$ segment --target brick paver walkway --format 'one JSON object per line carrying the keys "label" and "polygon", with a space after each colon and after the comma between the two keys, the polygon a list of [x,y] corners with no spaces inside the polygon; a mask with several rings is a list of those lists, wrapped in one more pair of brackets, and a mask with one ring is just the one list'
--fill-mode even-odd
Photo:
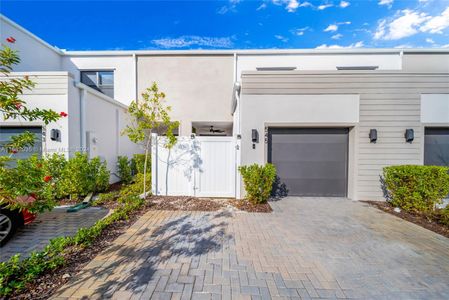
{"label": "brick paver walkway", "polygon": [[271,214],[230,213],[226,211],[211,213],[196,213],[157,211],[149,212],[141,218],[107,250],[102,253],[87,265],[84,270],[58,291],[56,298],[64,298],[167,299],[240,299],[358,298],[384,299],[449,299],[449,239],[443,237],[359,202],[354,202],[344,199],[311,199],[287,198],[273,204],[275,212]]}
{"label": "brick paver walkway", "polygon": [[90,207],[74,213],[66,213],[67,208],[56,208],[52,211],[39,214],[34,222],[19,229],[10,241],[4,246],[0,248],[0,262],[8,260],[13,255],[18,253],[25,258],[33,251],[42,250],[48,243],[50,239],[61,236],[73,236],[79,228],[92,226],[95,222],[103,217],[108,213],[107,209]]}

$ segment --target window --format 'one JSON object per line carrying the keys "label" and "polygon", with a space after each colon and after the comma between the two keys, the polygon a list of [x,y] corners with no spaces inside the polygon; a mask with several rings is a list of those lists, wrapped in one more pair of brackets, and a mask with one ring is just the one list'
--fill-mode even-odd
{"label": "window", "polygon": [[112,98],[114,97],[114,71],[81,71],[81,82],[96,90],[101,92],[106,95]]}

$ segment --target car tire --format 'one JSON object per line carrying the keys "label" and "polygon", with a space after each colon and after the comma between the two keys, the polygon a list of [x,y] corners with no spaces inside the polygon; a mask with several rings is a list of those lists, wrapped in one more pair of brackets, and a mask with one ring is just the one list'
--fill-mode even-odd
{"label": "car tire", "polygon": [[9,210],[7,209],[1,208],[0,211],[0,247],[4,246],[7,242],[14,234],[21,224],[20,215],[18,212]]}

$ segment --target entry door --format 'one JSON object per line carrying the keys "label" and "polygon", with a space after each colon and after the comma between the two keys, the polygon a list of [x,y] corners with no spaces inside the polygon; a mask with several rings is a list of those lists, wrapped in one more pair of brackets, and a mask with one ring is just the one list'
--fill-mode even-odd
{"label": "entry door", "polygon": [[349,130],[346,128],[269,128],[268,133],[268,161],[275,164],[279,178],[280,184],[285,184],[288,191],[288,196],[333,197],[346,197],[347,193],[348,139],[348,134]]}

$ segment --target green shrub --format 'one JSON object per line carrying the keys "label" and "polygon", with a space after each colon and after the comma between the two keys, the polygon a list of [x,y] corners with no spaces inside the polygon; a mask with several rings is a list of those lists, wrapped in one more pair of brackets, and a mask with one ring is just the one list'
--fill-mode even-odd
{"label": "green shrub", "polygon": [[248,166],[242,166],[238,168],[242,176],[246,191],[248,200],[255,204],[266,203],[270,196],[274,180],[275,180],[276,172],[274,165],[268,163],[264,166],[262,166],[255,164]]}
{"label": "green shrub", "polygon": [[118,173],[120,178],[123,183],[127,184],[131,183],[133,178],[132,176],[132,172],[131,163],[127,156],[118,156],[118,162],[117,160],[118,169]]}
{"label": "green shrub", "polygon": [[[139,173],[143,174],[144,172],[145,155],[143,154],[134,154],[132,159],[131,164],[132,171],[134,175]],[[152,157],[148,156],[147,167],[147,173],[151,173],[151,158]]]}
{"label": "green shrub", "polygon": [[61,189],[66,194],[62,196],[66,196],[69,195],[76,198],[87,195],[88,193],[93,192],[103,191],[107,189],[109,185],[109,177],[110,175],[105,162],[101,162],[98,157],[89,160],[86,154],[80,153],[76,153],[73,157],[69,159],[62,173],[61,179],[58,183]]}
{"label": "green shrub", "polygon": [[0,204],[5,204],[14,209],[18,208],[20,209],[25,208],[32,212],[41,212],[45,210],[49,210],[53,208],[55,203],[54,181],[44,167],[44,160],[34,155],[26,159],[18,160],[15,168],[0,167]]}
{"label": "green shrub", "polygon": [[[143,173],[139,173],[135,176],[135,180],[134,183],[123,187],[120,191],[120,197],[122,198],[126,198],[132,195],[139,195],[143,193],[143,186],[144,178]],[[150,174],[147,173],[146,180],[146,186],[150,186],[151,188],[151,178]]]}
{"label": "green shrub", "polygon": [[383,180],[385,187],[387,200],[394,206],[399,207],[407,211],[431,213],[437,204],[441,203],[443,198],[449,194],[449,167],[433,166],[403,165],[401,166],[390,166],[383,169]]}
{"label": "green shrub", "polygon": [[55,197],[58,199],[62,198],[67,195],[60,184],[57,184],[62,178],[64,170],[67,164],[67,160],[63,154],[54,153],[54,154],[46,156],[43,161],[43,165],[44,167],[45,173],[51,176],[55,184],[54,189]]}
{"label": "green shrub", "polygon": [[119,195],[119,192],[117,191],[111,191],[113,192],[103,193],[99,194],[97,198],[93,201],[92,200],[92,205],[97,206],[97,205],[101,205],[110,202],[115,201]]}

